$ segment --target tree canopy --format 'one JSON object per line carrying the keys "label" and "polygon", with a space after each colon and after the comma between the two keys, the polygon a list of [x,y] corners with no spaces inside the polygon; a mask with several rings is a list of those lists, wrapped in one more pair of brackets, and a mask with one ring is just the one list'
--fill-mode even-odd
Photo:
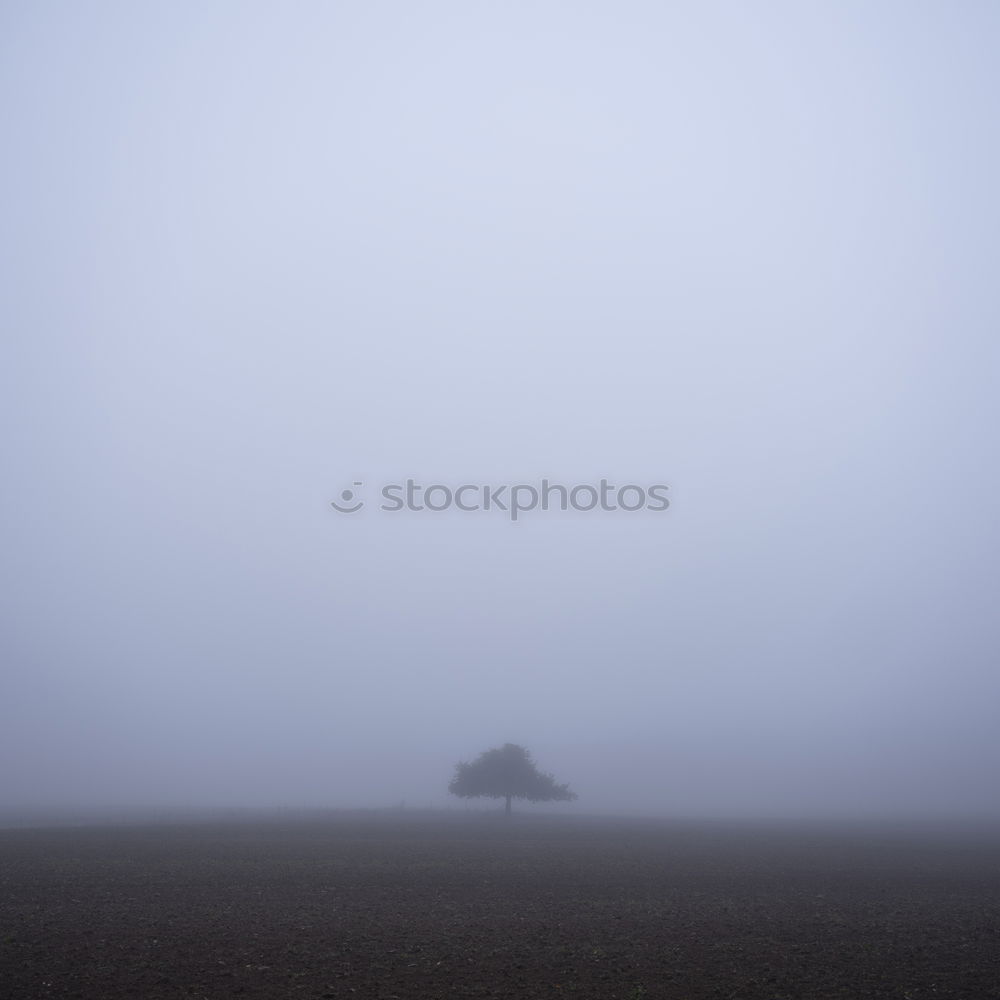
{"label": "tree canopy", "polygon": [[506,799],[506,813],[511,814],[511,799],[524,799],[531,802],[554,801],[571,801],[578,797],[564,784],[558,784],[552,775],[538,770],[528,750],[516,744],[508,743],[502,747],[484,751],[473,763],[459,762],[449,786],[449,791],[454,795],[465,798],[484,797]]}

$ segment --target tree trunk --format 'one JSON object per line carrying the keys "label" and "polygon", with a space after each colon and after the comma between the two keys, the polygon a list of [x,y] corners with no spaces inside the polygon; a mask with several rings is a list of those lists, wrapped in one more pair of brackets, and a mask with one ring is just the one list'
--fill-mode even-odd
{"label": "tree trunk", "polygon": [[509,817],[511,814],[511,794],[506,794],[506,800],[505,815]]}

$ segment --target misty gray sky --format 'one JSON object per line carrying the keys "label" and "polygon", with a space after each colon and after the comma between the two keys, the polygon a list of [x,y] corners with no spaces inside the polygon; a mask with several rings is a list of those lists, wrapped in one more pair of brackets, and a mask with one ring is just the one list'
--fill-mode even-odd
{"label": "misty gray sky", "polygon": [[[453,763],[508,740],[522,743],[581,796],[572,809],[720,814],[926,810],[940,815],[998,810],[997,444],[1000,8],[988,2],[542,3],[5,3],[0,16],[3,487],[3,617],[0,686],[0,805],[141,803],[335,805],[444,804]],[[667,513],[531,512],[516,524],[488,512],[382,513],[372,502],[380,484],[667,482],[673,503]],[[337,515],[328,502],[360,480],[370,504],[357,515]]]}

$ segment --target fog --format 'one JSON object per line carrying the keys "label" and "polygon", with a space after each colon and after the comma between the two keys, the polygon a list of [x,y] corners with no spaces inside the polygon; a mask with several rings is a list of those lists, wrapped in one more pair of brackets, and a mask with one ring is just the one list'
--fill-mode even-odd
{"label": "fog", "polygon": [[[997,286],[1000,157],[995,120],[1000,9],[987,3],[431,3],[6,3],[0,15],[3,517],[0,809],[143,807],[471,807],[446,793],[454,764],[507,741],[522,744],[580,800],[528,809],[683,816],[997,816],[998,765]],[[667,484],[668,510],[425,511],[379,509],[382,486],[417,484]],[[365,506],[354,514],[333,509],[346,489]]]}

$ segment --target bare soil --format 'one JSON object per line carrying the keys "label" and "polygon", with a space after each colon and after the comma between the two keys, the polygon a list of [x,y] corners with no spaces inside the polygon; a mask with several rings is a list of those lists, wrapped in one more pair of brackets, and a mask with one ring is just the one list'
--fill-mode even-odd
{"label": "bare soil", "polygon": [[309,819],[0,831],[0,998],[46,998],[344,998],[565,997],[631,1000],[802,1000],[806,998],[897,998],[901,1000],[987,1000],[1000,997],[1000,837],[979,833],[715,825],[464,814],[348,814]]}

